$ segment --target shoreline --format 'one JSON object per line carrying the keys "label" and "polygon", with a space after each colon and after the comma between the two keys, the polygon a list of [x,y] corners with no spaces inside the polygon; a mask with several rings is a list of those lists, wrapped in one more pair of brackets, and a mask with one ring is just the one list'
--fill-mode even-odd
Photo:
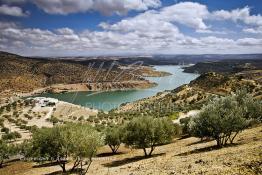
{"label": "shoreline", "polygon": [[[143,87],[125,88],[121,88],[103,89],[95,89],[97,90],[90,89],[92,90],[86,89],[58,89],[65,86],[76,86],[80,85],[81,86],[85,86],[86,84],[87,83],[69,84],[58,84],[37,89],[31,92],[25,93],[15,93],[15,97],[14,95],[8,98],[16,97],[20,98],[24,98],[34,96],[41,94],[47,93],[56,94],[68,93],[75,92],[100,92],[117,91],[136,90],[146,89],[154,87],[158,85],[158,84],[154,82],[150,82]],[[58,91],[53,91],[52,93],[52,90],[56,90]],[[121,83],[120,81],[119,83]]]}

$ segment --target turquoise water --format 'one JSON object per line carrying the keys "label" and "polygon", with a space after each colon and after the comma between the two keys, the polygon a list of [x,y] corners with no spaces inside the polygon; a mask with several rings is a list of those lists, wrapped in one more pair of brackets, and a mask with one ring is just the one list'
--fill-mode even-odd
{"label": "turquoise water", "polygon": [[146,78],[151,81],[155,82],[159,85],[148,89],[136,90],[124,90],[100,92],[73,92],[61,94],[50,94],[48,93],[39,95],[42,97],[50,97],[75,104],[102,110],[108,111],[114,108],[117,108],[120,104],[124,103],[131,102],[144,98],[152,96],[158,93],[167,90],[171,90],[188,83],[192,80],[199,76],[198,75],[189,73],[184,73],[182,68],[179,66],[155,66],[156,69],[160,71],[164,71],[172,73],[172,75],[164,77],[152,77]]}

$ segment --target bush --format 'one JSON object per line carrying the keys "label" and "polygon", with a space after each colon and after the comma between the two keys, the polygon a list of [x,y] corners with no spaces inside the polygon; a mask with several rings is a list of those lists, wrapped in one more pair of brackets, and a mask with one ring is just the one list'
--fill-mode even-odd
{"label": "bush", "polygon": [[30,149],[30,155],[34,157],[46,157],[50,160],[56,160],[64,172],[66,172],[65,166],[68,161],[66,160],[69,156],[73,158],[74,162],[73,166],[71,169],[72,172],[75,168],[80,167],[81,173],[85,175],[92,161],[92,157],[95,156],[97,149],[102,143],[102,139],[99,133],[90,126],[85,124],[75,124],[69,123],[71,124],[56,126],[52,128],[45,128],[39,129],[33,133],[32,142],[32,149]]}
{"label": "bush", "polygon": [[182,132],[184,135],[188,135],[190,133],[189,128],[189,123],[191,118],[189,117],[184,117],[186,118],[182,118],[179,120],[182,128]]}
{"label": "bush", "polygon": [[14,140],[18,138],[21,138],[21,134],[16,131],[15,132],[11,132],[7,134],[4,134],[2,137],[3,140],[7,140],[10,141]]}
{"label": "bush", "polygon": [[7,134],[8,134],[10,130],[8,129],[10,128],[3,127],[1,130],[1,132],[3,132]]}
{"label": "bush", "polygon": [[51,116],[52,117],[46,120],[50,122],[54,124],[53,125],[57,124],[59,121],[59,119],[57,117]]}
{"label": "bush", "polygon": [[15,154],[15,148],[14,146],[7,143],[3,140],[0,140],[0,168],[3,168],[4,160],[10,158],[8,157],[12,155]]}
{"label": "bush", "polygon": [[122,131],[120,127],[114,126],[113,127],[106,129],[105,138],[105,144],[107,144],[111,149],[113,153],[116,153],[122,141]]}
{"label": "bush", "polygon": [[[143,149],[145,156],[151,156],[156,146],[160,145],[165,144],[171,141],[174,132],[174,128],[170,119],[163,118],[143,117],[139,117],[134,119],[125,125],[124,130],[123,142],[127,145],[136,148]],[[148,154],[146,148],[150,148],[150,150]]]}
{"label": "bush", "polygon": [[238,100],[238,96],[234,95],[215,99],[206,106],[202,108],[202,110],[199,115],[191,120],[189,124],[190,131],[192,135],[203,138],[204,137],[209,137],[215,139],[217,142],[217,146],[220,147],[227,144],[228,142],[233,143],[234,140],[238,133],[245,129],[248,125],[247,119],[245,118],[246,114],[246,106],[242,105]]}

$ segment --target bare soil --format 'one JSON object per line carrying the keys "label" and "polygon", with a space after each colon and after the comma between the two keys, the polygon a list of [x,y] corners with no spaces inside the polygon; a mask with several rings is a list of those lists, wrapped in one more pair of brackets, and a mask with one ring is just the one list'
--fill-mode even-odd
{"label": "bare soil", "polygon": [[[201,142],[200,139],[192,137],[183,139],[174,139],[173,143],[163,146],[157,147],[152,157],[144,159],[142,150],[129,149],[121,145],[118,155],[112,155],[109,148],[106,146],[100,149],[96,158],[94,158],[93,162],[87,174],[106,175],[143,175],[147,174],[154,175],[168,175],[175,174],[194,175],[198,174],[213,175],[257,175],[262,173],[262,125],[261,125],[254,128],[246,130],[239,134],[234,145],[232,145],[219,149],[215,148],[215,141],[211,141]],[[15,175],[13,174],[23,175],[61,174],[60,166],[56,165],[50,166],[50,164],[40,166],[33,163],[18,161],[8,163],[7,166],[0,170],[0,175]]]}

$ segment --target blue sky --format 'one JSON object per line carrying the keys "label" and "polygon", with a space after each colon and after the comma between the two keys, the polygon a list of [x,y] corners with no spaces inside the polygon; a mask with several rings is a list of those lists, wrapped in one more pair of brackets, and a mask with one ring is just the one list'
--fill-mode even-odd
{"label": "blue sky", "polygon": [[196,0],[192,1],[176,0],[66,0],[0,0],[0,50],[12,52],[24,55],[51,56],[108,55],[145,54],[183,54],[230,53],[260,53],[262,49],[262,0]]}

